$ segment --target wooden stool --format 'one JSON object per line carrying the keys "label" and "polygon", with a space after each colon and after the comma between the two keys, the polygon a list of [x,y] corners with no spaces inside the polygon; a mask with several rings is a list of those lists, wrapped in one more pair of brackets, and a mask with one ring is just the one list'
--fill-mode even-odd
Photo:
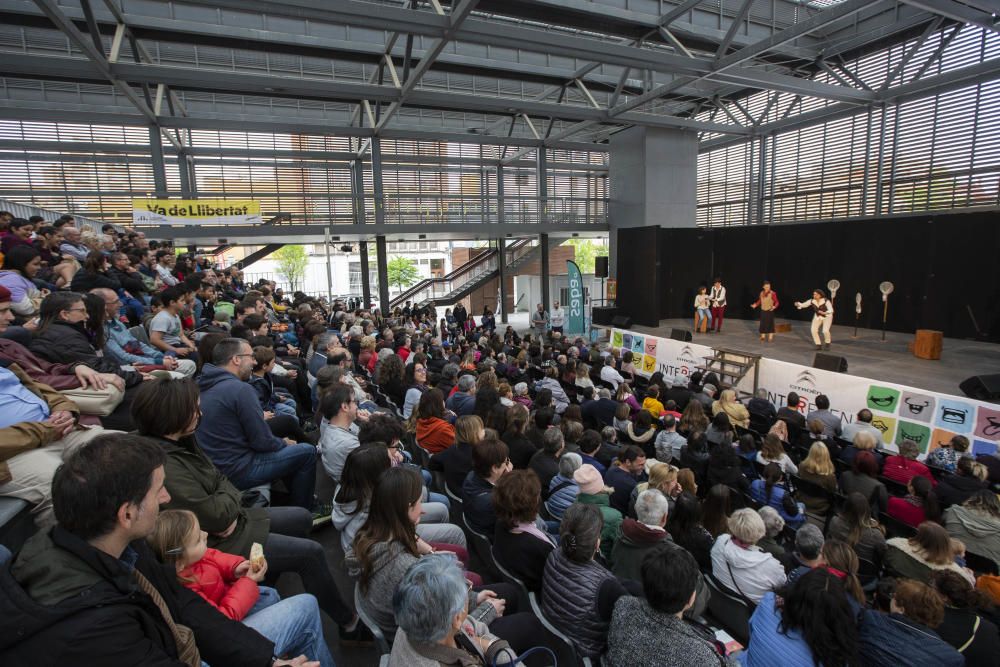
{"label": "wooden stool", "polygon": [[913,354],[918,358],[930,360],[940,360],[943,346],[943,334],[941,331],[918,329],[912,347]]}

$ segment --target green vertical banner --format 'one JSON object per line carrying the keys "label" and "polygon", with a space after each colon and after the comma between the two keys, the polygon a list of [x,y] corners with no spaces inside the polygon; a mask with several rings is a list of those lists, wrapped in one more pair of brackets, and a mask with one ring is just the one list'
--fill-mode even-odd
{"label": "green vertical banner", "polygon": [[564,333],[569,334],[581,334],[585,333],[584,291],[582,274],[575,261],[567,260],[567,268],[569,291],[569,297],[567,305],[567,314]]}

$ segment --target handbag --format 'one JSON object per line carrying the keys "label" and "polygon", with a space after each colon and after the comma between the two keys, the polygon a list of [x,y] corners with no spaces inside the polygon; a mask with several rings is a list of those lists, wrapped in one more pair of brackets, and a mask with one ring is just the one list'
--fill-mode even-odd
{"label": "handbag", "polygon": [[115,386],[108,384],[102,389],[93,387],[69,389],[60,391],[60,393],[75,403],[81,414],[92,415],[100,417],[106,417],[113,413],[123,400],[124,393]]}

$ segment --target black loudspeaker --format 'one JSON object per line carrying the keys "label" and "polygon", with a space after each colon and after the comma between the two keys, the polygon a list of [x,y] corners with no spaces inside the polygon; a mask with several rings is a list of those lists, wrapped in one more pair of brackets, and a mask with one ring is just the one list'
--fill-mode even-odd
{"label": "black loudspeaker", "polygon": [[631,317],[624,315],[616,315],[612,320],[612,326],[617,327],[615,328],[629,329],[633,326],[633,321]]}
{"label": "black loudspeaker", "polygon": [[605,306],[600,307],[596,306],[592,308],[592,322],[596,325],[611,325],[614,318],[617,313],[617,307]]}
{"label": "black loudspeaker", "polygon": [[836,372],[846,373],[848,369],[848,364],[846,358],[838,355],[822,353],[816,353],[814,358],[813,367],[816,368]]}
{"label": "black loudspeaker", "polygon": [[687,342],[691,342],[693,340],[692,331],[684,329],[672,328],[670,334],[670,338],[675,340]]}
{"label": "black loudspeaker", "polygon": [[597,256],[595,259],[595,277],[600,278],[607,278],[609,274],[609,258],[606,256]]}
{"label": "black loudspeaker", "polygon": [[963,394],[969,397],[980,400],[989,401],[995,401],[1000,400],[1000,374],[994,374],[990,375],[983,375],[973,376],[960,383],[959,387]]}

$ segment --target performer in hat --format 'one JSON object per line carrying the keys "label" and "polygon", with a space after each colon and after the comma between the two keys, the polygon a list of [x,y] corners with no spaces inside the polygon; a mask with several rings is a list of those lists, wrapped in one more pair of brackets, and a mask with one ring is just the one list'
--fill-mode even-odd
{"label": "performer in hat", "polygon": [[[811,326],[811,332],[817,350],[824,349],[829,350],[831,342],[831,331],[834,310],[832,302],[827,299],[823,289],[814,289],[811,301],[795,302],[795,306],[799,309],[812,308],[814,314]],[[821,329],[826,342],[821,341],[820,334]]]}

